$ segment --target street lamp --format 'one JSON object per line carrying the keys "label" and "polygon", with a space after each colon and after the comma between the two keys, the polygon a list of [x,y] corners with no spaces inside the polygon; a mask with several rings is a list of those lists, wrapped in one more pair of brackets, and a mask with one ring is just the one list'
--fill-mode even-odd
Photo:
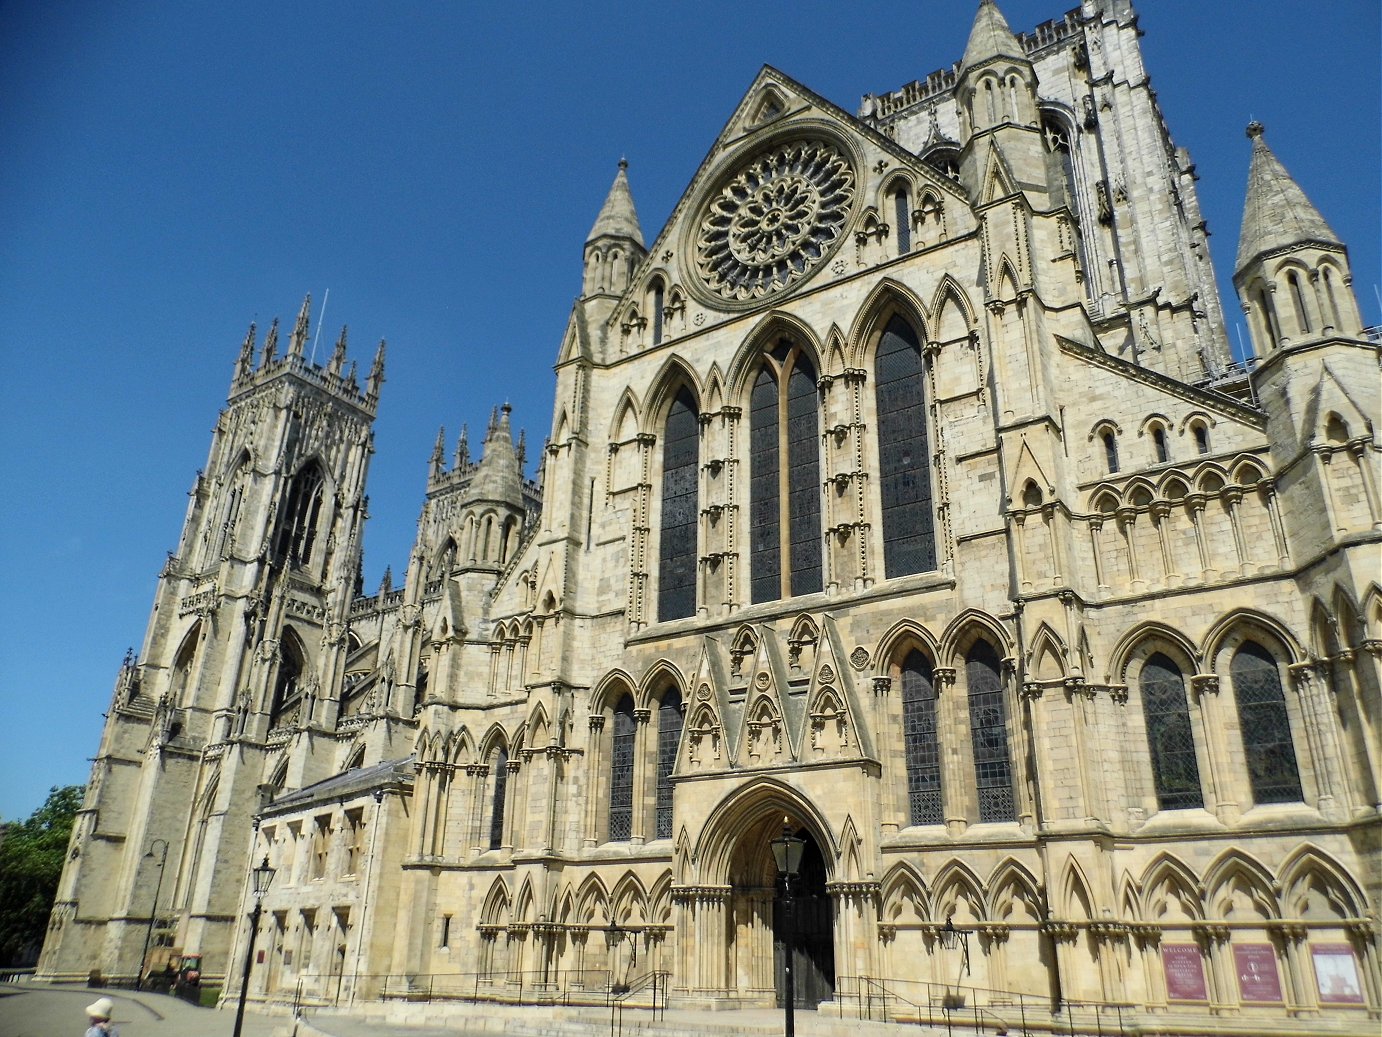
{"label": "street lamp", "polygon": [[275,871],[270,865],[266,854],[261,865],[252,870],[252,888],[255,900],[254,908],[251,917],[247,950],[243,969],[240,996],[233,1031],[233,1037],[240,1037],[250,974],[258,926],[262,909],[262,900],[272,881]]}
{"label": "street lamp", "polygon": [[770,843],[777,869],[783,881],[784,892],[783,945],[784,996],[785,1008],[785,1037],[794,1037],[794,984],[792,960],[794,951],[794,940],[792,882],[798,873],[806,841],[792,833],[788,820],[784,817],[782,834]]}
{"label": "street lamp", "polygon": [[162,850],[158,860],[158,879],[149,922],[147,927],[142,956],[137,966],[135,990],[142,990],[148,952],[157,915],[157,909],[169,846],[165,839],[153,839],[143,859],[150,860],[155,858],[154,847],[162,843]]}
{"label": "street lamp", "polygon": [[621,994],[626,992],[629,987],[618,977],[619,965],[617,950],[625,935],[625,930],[619,926],[616,920],[612,916],[609,924],[604,931],[607,946],[612,953],[611,994]]}

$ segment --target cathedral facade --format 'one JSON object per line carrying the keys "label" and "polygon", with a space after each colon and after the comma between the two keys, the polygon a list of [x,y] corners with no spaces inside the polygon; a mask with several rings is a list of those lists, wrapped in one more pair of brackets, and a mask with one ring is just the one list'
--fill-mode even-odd
{"label": "cathedral facade", "polygon": [[[1382,1014],[1378,953],[1382,668],[1379,339],[1362,326],[1346,250],[1252,125],[1248,192],[1234,277],[1257,357],[1232,361],[1189,154],[1174,145],[1145,75],[1129,0],[1095,0],[1021,37],[983,0],[961,61],[847,113],[770,67],[761,70],[656,239],[644,239],[623,164],[583,251],[583,286],[558,349],[554,419],[532,481],[503,407],[476,451],[438,439],[407,573],[368,596],[358,586],[366,477],[385,359],[382,344],[362,388],[343,336],[326,366],[305,359],[311,312],[305,303],[286,345],[250,329],[140,652],[122,667],[38,971],[53,980],[138,974],[145,942],[201,953],[206,977],[239,981],[253,866],[267,858],[276,876],[263,904],[251,997],[359,1002],[429,990],[511,1001],[636,986],[656,971],[683,1005],[773,1005],[790,954],[799,1004],[851,1013],[876,989],[918,1005],[955,986],[1040,1004],[1116,1005],[1135,1016],[1227,1016],[1365,1032]],[[771,843],[785,831],[805,841],[789,935]]]}

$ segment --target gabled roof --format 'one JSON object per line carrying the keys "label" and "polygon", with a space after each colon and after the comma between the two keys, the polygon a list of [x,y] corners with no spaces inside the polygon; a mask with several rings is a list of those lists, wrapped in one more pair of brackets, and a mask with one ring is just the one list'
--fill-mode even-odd
{"label": "gabled roof", "polygon": [[1266,143],[1262,123],[1252,122],[1246,133],[1254,142],[1235,270],[1240,271],[1259,256],[1303,244],[1319,244],[1342,247],[1342,243]]}
{"label": "gabled roof", "polygon": [[371,790],[411,779],[413,760],[411,756],[403,759],[384,762],[367,767],[353,768],[306,787],[288,793],[276,798],[263,813],[267,815],[290,813],[318,803],[335,802],[356,797]]}

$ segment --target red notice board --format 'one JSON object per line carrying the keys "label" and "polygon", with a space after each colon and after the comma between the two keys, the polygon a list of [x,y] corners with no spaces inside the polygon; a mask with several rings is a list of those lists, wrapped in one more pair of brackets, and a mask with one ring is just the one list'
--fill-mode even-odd
{"label": "red notice board", "polygon": [[1270,1003],[1282,1003],[1282,993],[1274,948],[1269,944],[1233,944],[1234,960],[1241,1000],[1245,1002]]}
{"label": "red notice board", "polygon": [[1168,1000],[1177,1001],[1207,1001],[1208,997],[1200,948],[1195,944],[1162,944],[1161,953],[1166,980]]}

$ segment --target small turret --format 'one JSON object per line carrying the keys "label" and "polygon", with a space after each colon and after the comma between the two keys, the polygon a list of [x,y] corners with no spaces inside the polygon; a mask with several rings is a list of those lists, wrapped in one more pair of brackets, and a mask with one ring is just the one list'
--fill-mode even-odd
{"label": "small turret", "polygon": [[368,399],[377,401],[384,379],[384,374],[386,347],[386,342],[381,339],[374,358],[369,376],[366,383],[365,394]]}
{"label": "small turret", "polygon": [[304,355],[305,343],[309,334],[310,320],[311,297],[309,293],[305,298],[300,309],[290,341],[290,356],[300,357]]}
{"label": "small turret", "polygon": [[239,354],[233,378],[233,383],[238,383],[244,379],[249,377],[253,369],[253,358],[256,334],[256,324],[251,322]]}
{"label": "small turret", "polygon": [[468,442],[468,426],[463,424],[457,444],[453,466],[457,470],[462,471],[470,466],[470,454]]}
{"label": "small turret", "polygon": [[628,167],[627,161],[621,158],[616,176],[601,210],[588,236],[584,251],[585,269],[582,293],[587,296],[602,294],[620,294],[627,288],[631,272],[647,255],[626,172]]}
{"label": "small turret", "polygon": [[439,428],[433,451],[429,461],[430,469],[430,478],[435,479],[441,476],[444,472],[445,426]]}
{"label": "small turret", "polygon": [[266,338],[260,362],[261,370],[270,366],[275,357],[278,341],[278,318],[274,317]]}
{"label": "small turret", "polygon": [[337,377],[341,376],[346,357],[348,328],[344,324],[335,347],[328,368],[328,373]]}
{"label": "small turret", "polygon": [[1037,77],[1023,47],[993,0],[981,0],[955,83],[962,126],[961,180],[976,199],[992,193],[995,161],[1005,166],[1004,182],[1021,186],[1036,208],[1045,209],[1052,201],[1049,169],[1037,105]]}
{"label": "small turret", "polygon": [[1361,320],[1350,286],[1352,279],[1347,250],[1325,220],[1267,145],[1262,124],[1255,121],[1246,128],[1253,147],[1244,210],[1233,280],[1249,320],[1252,338],[1259,356],[1265,356],[1280,348],[1328,335],[1360,336]]}

